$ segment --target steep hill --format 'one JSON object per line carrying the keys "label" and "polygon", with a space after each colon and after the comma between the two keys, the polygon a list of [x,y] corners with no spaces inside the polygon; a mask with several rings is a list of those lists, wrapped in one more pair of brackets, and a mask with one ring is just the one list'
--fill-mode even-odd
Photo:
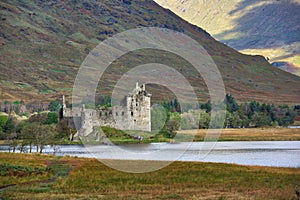
{"label": "steep hill", "polygon": [[279,67],[289,72],[296,74],[300,76],[300,17],[300,0],[263,1],[259,0],[212,0],[208,1],[198,0],[186,0],[182,1],[174,0],[154,0],[164,7],[170,9],[178,15],[189,22],[205,29],[215,38],[240,51],[247,54],[258,55],[263,55],[269,58],[269,62],[274,64],[274,66],[278,66],[278,62],[280,62]]}
{"label": "steep hill", "polygon": [[[1,53],[0,58],[0,101],[24,100],[29,101],[36,99],[46,100],[55,98],[63,94],[70,95],[76,74],[80,65],[89,52],[100,42],[110,36],[128,29],[151,26],[168,28],[185,33],[199,42],[213,58],[221,73],[226,87],[226,92],[230,92],[240,101],[246,101],[254,99],[265,102],[286,103],[299,103],[300,95],[300,77],[288,73],[273,67],[261,56],[246,56],[221,43],[214,40],[208,33],[197,27],[188,23],[169,11],[161,7],[154,2],[149,0],[98,1],[90,0],[76,0],[72,1],[52,0],[6,0],[0,2],[1,15],[0,34]],[[172,66],[182,72],[196,89],[201,100],[207,100],[208,94],[204,81],[192,71],[187,70],[187,63],[173,55],[163,52],[156,53],[144,51],[128,55],[131,59],[122,58],[113,64],[112,68],[107,73],[106,79],[102,82],[105,86],[101,93],[109,94],[114,83],[114,79],[119,77],[128,69],[136,64],[156,62],[168,63],[168,60],[175,60],[178,66]],[[172,96],[170,92],[165,95],[154,95],[163,92],[164,88],[155,86],[148,86],[156,99]]]}

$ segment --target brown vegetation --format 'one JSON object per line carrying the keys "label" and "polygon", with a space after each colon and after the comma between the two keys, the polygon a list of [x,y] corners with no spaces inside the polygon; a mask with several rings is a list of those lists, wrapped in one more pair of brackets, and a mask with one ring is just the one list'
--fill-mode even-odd
{"label": "brown vegetation", "polygon": [[[300,140],[300,129],[292,128],[252,128],[232,129],[228,128],[230,129],[222,129],[221,134],[219,138],[219,141],[283,141],[296,140]],[[195,135],[194,141],[202,141],[207,133],[207,129],[200,129],[198,130],[183,130],[179,131],[180,134]]]}
{"label": "brown vegetation", "polygon": [[[300,181],[300,169],[288,168],[253,167],[225,164],[202,163],[190,162],[175,162],[163,169],[149,173],[137,174],[132,174],[120,172],[110,168],[93,159],[73,158],[67,157],[59,158],[51,156],[27,155],[0,153],[0,162],[10,163],[12,165],[35,166],[43,166],[60,164],[60,166],[69,165],[69,170],[57,167],[56,172],[62,172],[56,176],[58,177],[50,182],[37,181],[30,184],[24,184],[24,179],[14,179],[10,183],[16,184],[15,186],[7,187],[0,190],[0,195],[5,199],[46,199],[144,199],[252,199],[290,199],[295,198],[295,187]],[[0,179],[0,187],[3,186],[4,179]]]}

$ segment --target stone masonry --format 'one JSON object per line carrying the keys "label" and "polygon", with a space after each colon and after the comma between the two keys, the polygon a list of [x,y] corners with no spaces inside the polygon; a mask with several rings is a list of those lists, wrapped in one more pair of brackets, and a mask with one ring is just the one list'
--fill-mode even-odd
{"label": "stone masonry", "polygon": [[110,127],[122,130],[132,130],[151,131],[151,95],[146,91],[145,84],[139,86],[137,82],[135,89],[125,97],[123,103],[117,106],[114,106],[110,108],[88,109],[84,105],[80,108],[75,108],[71,109],[66,107],[64,95],[63,98],[63,105],[61,113],[60,119],[68,119],[69,125],[74,127],[74,120],[76,120],[77,130],[79,130],[78,134],[81,136],[87,135],[93,131],[93,127],[98,126],[110,126]]}

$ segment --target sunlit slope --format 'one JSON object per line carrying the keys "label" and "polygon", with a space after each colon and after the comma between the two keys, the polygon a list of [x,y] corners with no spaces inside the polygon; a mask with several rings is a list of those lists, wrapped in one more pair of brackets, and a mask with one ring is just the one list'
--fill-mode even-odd
{"label": "sunlit slope", "polygon": [[[208,31],[213,37],[246,54],[259,55],[263,55],[269,58],[269,62],[289,72],[300,75],[300,11],[300,0],[271,1],[251,0],[212,0],[208,1],[200,0],[186,0],[182,1],[172,0],[154,0],[161,5],[171,10],[184,19]],[[276,61],[282,63],[277,65]]]}

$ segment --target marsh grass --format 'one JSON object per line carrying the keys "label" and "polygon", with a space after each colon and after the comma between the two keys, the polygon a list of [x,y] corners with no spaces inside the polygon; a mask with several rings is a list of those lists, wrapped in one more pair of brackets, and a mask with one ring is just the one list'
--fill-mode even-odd
{"label": "marsh grass", "polygon": [[[226,129],[222,129],[221,132],[220,136],[217,141],[293,141],[300,140],[300,129],[282,128],[243,128],[237,129],[239,128],[233,129],[230,128]],[[185,135],[194,135],[194,141],[203,141],[205,136],[207,133],[207,129],[200,129],[198,130],[183,130],[179,131],[180,134]]]}
{"label": "marsh grass", "polygon": [[[34,164],[38,166],[46,164],[52,164],[54,170],[58,171],[62,170],[61,175],[53,183],[45,183],[23,184],[12,187],[5,188],[0,191],[0,195],[5,199],[291,199],[295,197],[295,186],[300,183],[300,170],[291,168],[252,167],[228,164],[185,162],[175,162],[168,166],[160,170],[148,173],[134,174],[117,171],[108,167],[94,159],[86,159],[80,158],[44,156],[18,154],[0,153],[0,161],[9,160],[10,165],[19,165],[28,166],[27,160],[29,160],[30,165]],[[153,164],[153,161],[147,161],[137,167],[149,164]],[[61,164],[64,166],[56,166],[52,163]],[[23,181],[21,180],[16,180],[16,184]],[[1,178],[0,186],[4,184]]]}

